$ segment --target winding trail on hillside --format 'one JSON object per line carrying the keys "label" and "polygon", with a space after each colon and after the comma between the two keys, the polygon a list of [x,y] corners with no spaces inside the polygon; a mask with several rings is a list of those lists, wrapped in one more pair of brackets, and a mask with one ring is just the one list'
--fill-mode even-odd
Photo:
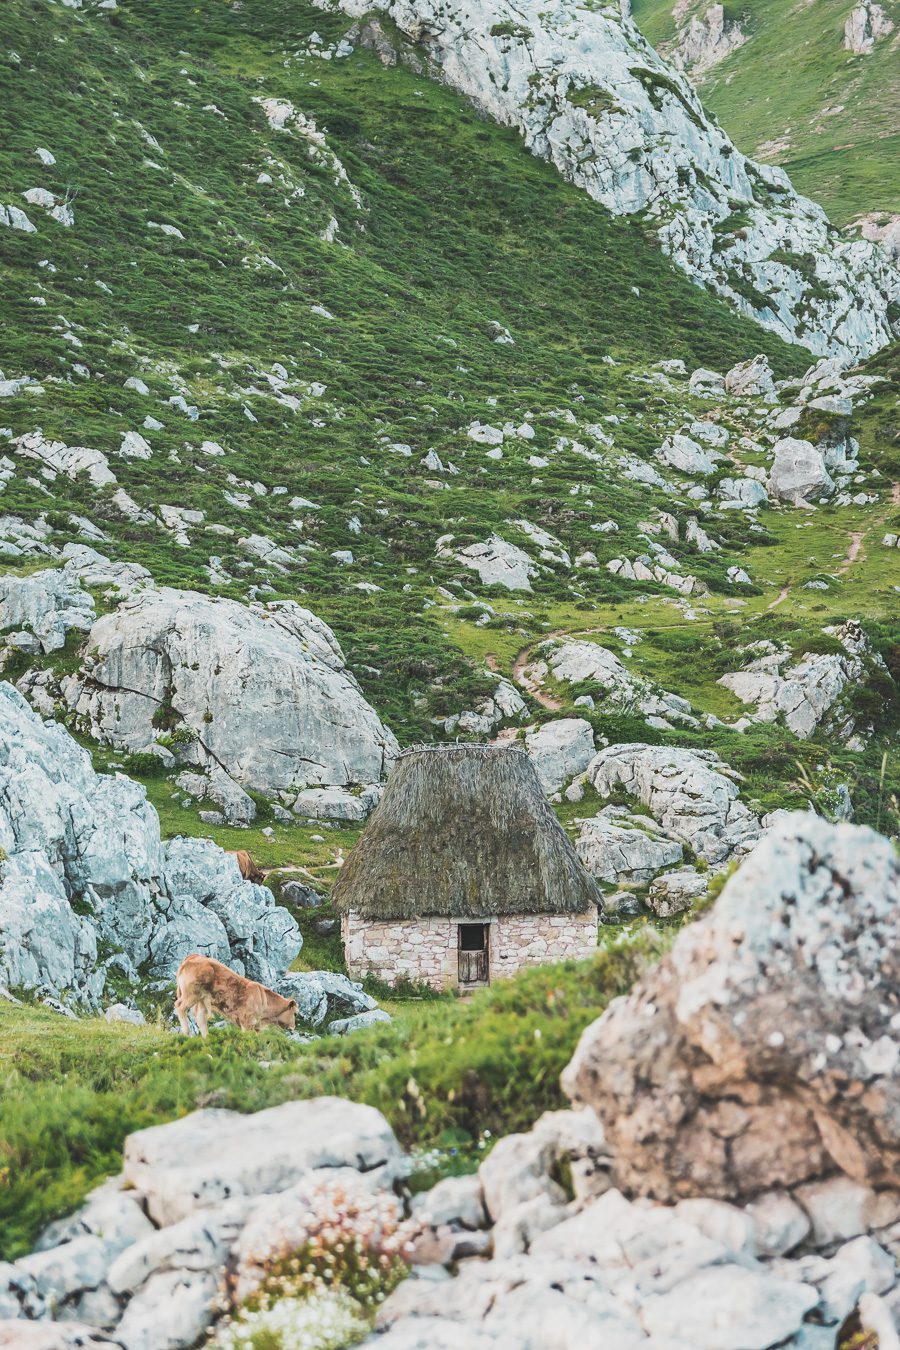
{"label": "winding trail on hillside", "polygon": [[863,544],[872,531],[879,529],[884,525],[891,508],[900,506],[900,482],[893,482],[891,489],[891,494],[888,506],[866,526],[864,530],[851,532],[846,556],[837,571],[837,575],[844,576],[856,562],[866,556],[863,550]]}
{"label": "winding trail on hillside", "polygon": [[791,583],[787,582],[781,589],[778,595],[766,608],[766,612],[770,612],[780,605],[789,595],[791,588]]}
{"label": "winding trail on hillside", "polygon": [[528,678],[524,673],[532,651],[538,646],[554,637],[563,636],[562,632],[558,631],[544,636],[537,642],[531,643],[522,648],[516,656],[512,669],[512,680],[529,694],[542,706],[551,711],[559,711],[563,705],[561,701],[544,692],[536,682]]}

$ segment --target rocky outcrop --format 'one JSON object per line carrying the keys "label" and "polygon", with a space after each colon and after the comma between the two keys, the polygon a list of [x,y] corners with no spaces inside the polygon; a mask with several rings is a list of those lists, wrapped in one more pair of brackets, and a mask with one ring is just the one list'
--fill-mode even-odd
{"label": "rocky outcrop", "polygon": [[680,33],[672,54],[674,64],[696,76],[719,64],[748,39],[743,31],[739,20],[726,18],[723,4],[717,3],[709,6],[704,15],[696,14],[692,15],[687,27]]}
{"label": "rocky outcrop", "polygon": [[65,700],[99,741],[139,751],[155,741],[158,730],[181,730],[196,766],[226,775],[244,788],[286,796],[308,787],[372,784],[381,778],[397,743],[363,696],[330,629],[313,614],[290,601],[248,606],[231,600],[164,588],[137,593],[92,626],[85,661],[78,674],[61,682]]}
{"label": "rocky outcrop", "polygon": [[137,985],[139,970],[157,979],[172,979],[180,961],[192,950],[212,956],[249,976],[271,985],[299,953],[302,938],[288,911],[276,905],[270,890],[241,880],[235,859],[207,840],[177,839],[162,843],[158,818],[142,787],[122,775],[97,775],[87,754],[59,724],[42,721],[13,687],[0,683],[0,843],[5,855],[0,866],[0,984],[59,998],[64,995],[93,1008],[102,1000],[109,971]]}
{"label": "rocky outcrop", "polygon": [[551,640],[536,649],[533,659],[522,671],[527,688],[543,685],[548,676],[561,683],[577,686],[589,683],[591,687],[590,700],[604,710],[626,712],[637,710],[644,716],[692,723],[691,706],[688,701],[660,688],[642,676],[632,674],[615,653],[597,643],[586,640]]}
{"label": "rocky outcrop", "polygon": [[835,484],[827,469],[822,451],[807,440],[793,437],[785,437],[778,441],[774,448],[774,457],[767,485],[768,491],[775,498],[796,506],[805,505],[829,496],[834,492]]}
{"label": "rocky outcrop", "polygon": [[83,632],[89,631],[95,619],[95,609],[92,597],[81,588],[78,578],[65,570],[48,570],[20,577],[12,575],[0,577],[0,629],[17,628],[28,630],[34,637],[36,649],[46,654],[64,647],[67,633],[72,630]]}
{"label": "rocky outcrop", "polygon": [[839,630],[827,630],[843,639],[844,653],[808,653],[796,662],[790,663],[790,653],[767,642],[756,644],[747,651],[757,653],[741,670],[725,674],[717,681],[745,703],[756,705],[755,720],[771,723],[783,717],[784,725],[801,739],[808,739],[838,701],[849,683],[859,683],[865,676],[865,664],[862,658],[869,650],[868,642],[857,624],[852,623]]}
{"label": "rocky outcrop", "polygon": [[[94,1192],[79,1212],[45,1230],[35,1253],[0,1269],[0,1320],[0,1345],[54,1350],[109,1345],[129,1350],[186,1350],[199,1342],[230,1302],[226,1266],[230,1266],[237,1298],[253,1290],[256,1268],[278,1239],[301,1229],[315,1211],[338,1201],[389,1187],[406,1172],[406,1162],[385,1118],[372,1107],[327,1097],[288,1103],[249,1115],[218,1109],[201,1110],[172,1123],[138,1131],[125,1141],[123,1173]],[[72,1321],[85,1324],[80,1337],[66,1340]]]}
{"label": "rocky outcrop", "polygon": [[900,215],[892,215],[886,212],[874,212],[856,220],[855,225],[862,237],[877,244],[895,264],[900,262]]}
{"label": "rocky outcrop", "polygon": [[505,0],[455,0],[450,7],[436,0],[341,0],[341,7],[354,17],[385,14],[401,33],[389,60],[407,54],[414,63],[424,59],[435,73],[503,125],[517,128],[530,151],[552,162],[562,174],[615,214],[645,213],[663,247],[677,265],[765,327],[816,352],[863,357],[892,340],[889,305],[900,293],[900,276],[877,247],[862,240],[844,241],[817,205],[795,193],[783,170],[746,159],[707,116],[688,79],[654,53],[627,13],[616,7],[593,9],[566,3],[548,10],[535,0],[516,6]]}
{"label": "rocky outcrop", "polygon": [[533,764],[542,788],[549,794],[558,792],[577,775],[584,772],[593,758],[595,751],[593,731],[589,722],[581,718],[562,718],[525,731],[525,747]]}
{"label": "rocky outcrop", "polygon": [[896,27],[877,0],[863,0],[851,10],[844,27],[844,47],[856,55],[869,55],[874,49],[876,42],[892,33]]}
{"label": "rocky outcrop", "polygon": [[711,752],[631,743],[613,745],[599,752],[586,771],[588,778],[602,798],[621,788],[642,803],[670,837],[689,845],[698,856],[715,865],[749,849],[760,835],[759,821],[739,799],[739,776]]}
{"label": "rocky outcrop", "polygon": [[42,464],[45,476],[51,481],[61,474],[73,481],[83,474],[94,487],[103,487],[117,482],[116,478],[109,465],[107,457],[100,451],[89,447],[69,446],[62,442],[49,441],[40,430],[18,437],[9,444],[13,453]]}
{"label": "rocky outcrop", "polygon": [[[891,843],[867,828],[838,825],[795,812],[770,831],[726,886],[711,913],[682,931],[660,966],[586,1030],[563,1080],[568,1095],[593,1107],[605,1128],[619,1185],[664,1200],[699,1194],[732,1199],[817,1180],[839,1170],[864,1188],[900,1187],[900,1048],[895,1028],[900,1022],[900,864]],[[893,1213],[900,1217],[900,1198],[893,1196]]]}
{"label": "rocky outcrop", "polygon": [[647,883],[662,870],[680,863],[684,854],[680,841],[668,838],[652,819],[633,815],[626,808],[607,807],[596,816],[581,822],[579,834],[575,841],[576,851],[587,869],[597,879],[610,883]]}
{"label": "rocky outcrop", "polygon": [[466,568],[477,573],[483,586],[499,586],[509,590],[531,592],[531,582],[539,572],[531,557],[521,548],[493,534],[484,542],[457,548],[452,547],[453,539],[452,535],[442,536],[437,542],[437,556],[455,560]]}

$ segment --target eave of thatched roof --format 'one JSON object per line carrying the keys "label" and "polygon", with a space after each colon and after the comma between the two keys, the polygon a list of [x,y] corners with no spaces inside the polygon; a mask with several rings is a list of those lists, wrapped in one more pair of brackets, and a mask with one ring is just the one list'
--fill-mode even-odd
{"label": "eave of thatched roof", "polygon": [[333,898],[338,910],[374,920],[435,916],[480,918],[508,914],[585,913],[600,903],[596,885],[583,866],[545,798],[529,758],[519,749],[465,745],[427,748],[406,753],[397,759],[380,802],[334,885]]}

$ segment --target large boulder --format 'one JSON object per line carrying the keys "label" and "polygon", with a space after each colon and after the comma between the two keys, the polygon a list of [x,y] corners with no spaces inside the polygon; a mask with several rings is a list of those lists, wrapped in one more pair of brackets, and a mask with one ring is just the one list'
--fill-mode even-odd
{"label": "large boulder", "polygon": [[777,499],[793,505],[806,505],[818,499],[829,496],[834,490],[835,484],[827,469],[822,451],[809,441],[792,437],[785,437],[778,441],[774,448],[774,457],[767,486],[770,494]]}
{"label": "large boulder", "polygon": [[350,1167],[366,1172],[378,1168],[386,1186],[403,1172],[402,1152],[385,1118],[375,1108],[333,1097],[324,1097],[290,1102],[249,1115],[218,1109],[199,1110],[180,1120],[139,1131],[127,1137],[124,1152],[124,1180],[141,1194],[146,1211],[156,1224],[168,1225],[234,1197],[270,1194],[288,1189],[314,1169]]}
{"label": "large boulder", "polygon": [[657,453],[659,459],[667,466],[687,475],[707,475],[715,471],[715,462],[714,457],[689,436],[676,433],[667,438]]}
{"label": "large boulder", "polygon": [[458,548],[453,548],[453,538],[450,534],[438,540],[437,556],[454,560],[468,569],[477,573],[483,586],[499,586],[508,590],[531,591],[531,581],[537,574],[537,567],[528,553],[523,549],[493,533],[486,541]]}
{"label": "large boulder", "polygon": [[555,793],[586,769],[595,754],[593,731],[589,722],[581,718],[562,718],[547,723],[537,728],[526,729],[525,746],[544,791],[549,794]]}
{"label": "large boulder", "polygon": [[575,848],[588,871],[596,878],[606,882],[639,884],[649,882],[659,871],[682,862],[683,848],[680,842],[665,835],[651,818],[631,815],[625,808],[608,807],[595,817],[581,821],[579,834],[575,841]]}
{"label": "large boulder", "polygon": [[615,1159],[615,1178],[625,1189],[662,1199],[701,1194],[735,1200],[840,1172],[874,1187],[900,1187],[900,862],[892,844],[868,828],[830,824],[810,814],[793,813],[770,831],[726,886],[712,912],[680,933],[670,954],[628,995],[615,1001],[585,1032],[562,1081],[570,1097],[592,1106],[601,1119]]}
{"label": "large boulder", "polygon": [[759,821],[739,799],[739,776],[711,752],[636,743],[612,745],[595,756],[586,773],[600,795],[607,796],[620,787],[643,803],[669,836],[691,846],[693,851],[710,863],[719,864],[752,844],[759,835]]}
{"label": "large boulder", "polygon": [[[141,967],[159,978],[172,978],[182,958],[194,949],[223,960],[238,970],[271,984],[300,951],[301,939],[296,924],[267,889],[242,881],[235,859],[207,840],[161,841],[159,820],[142,787],[123,775],[97,775],[87,754],[60,724],[42,721],[13,687],[0,682],[0,846],[6,855],[0,866],[0,983],[58,996],[64,992],[93,1007],[103,994],[110,961],[135,984]],[[104,948],[113,955],[99,959]]]}
{"label": "large boulder", "polygon": [[153,741],[159,726],[180,725],[195,736],[194,756],[199,765],[218,765],[243,787],[269,792],[328,785],[369,784],[380,779],[397,745],[345,667],[343,654],[329,627],[290,600],[250,606],[228,599],[165,588],[134,594],[93,626],[82,671],[62,684],[65,697],[99,740],[135,751]]}
{"label": "large boulder", "polygon": [[69,630],[88,632],[95,619],[94,601],[88,592],[83,591],[77,576],[65,568],[60,570],[48,569],[25,576],[6,575],[0,578],[0,629],[25,628],[35,635],[43,652],[48,653],[63,648]]}
{"label": "large boulder", "polygon": [[735,396],[744,397],[775,396],[775,386],[773,373],[768,359],[763,353],[734,366],[725,374],[725,390]]}

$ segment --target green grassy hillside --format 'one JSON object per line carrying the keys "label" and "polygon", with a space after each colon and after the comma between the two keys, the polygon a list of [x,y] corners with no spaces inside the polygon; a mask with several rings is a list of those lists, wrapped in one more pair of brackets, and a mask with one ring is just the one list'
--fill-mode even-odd
{"label": "green grassy hillside", "polygon": [[[158,582],[242,597],[254,586],[264,595],[300,599],[333,626],[364,689],[404,743],[435,736],[434,719],[472,706],[491,668],[508,675],[518,654],[549,633],[592,633],[710,713],[739,715],[741,706],[714,683],[733,647],[737,621],[802,650],[827,621],[859,616],[885,623],[880,647],[896,644],[893,557],[876,545],[899,512],[889,504],[762,512],[761,530],[733,511],[714,522],[724,551],[707,556],[682,543],[673,552],[712,588],[686,633],[680,599],[653,583],[638,588],[608,573],[605,561],[645,549],[641,525],[671,494],[623,476],[617,455],[650,462],[663,436],[710,408],[653,367],[664,358],[721,369],[762,350],[782,377],[804,370],[810,357],[740,319],[673,269],[642,234],[640,223],[611,217],[448,90],[362,50],[350,21],[300,2],[128,0],[113,11],[9,0],[0,14],[0,174],[6,203],[24,206],[36,231],[0,230],[0,366],[6,378],[38,381],[0,400],[0,425],[11,438],[29,432],[100,450],[146,520],[128,520],[107,488],[43,475],[20,457],[1,498],[5,513],[48,522],[55,547],[78,537],[85,517],[103,532],[102,551],[147,565]],[[531,547],[514,522],[523,519],[557,534],[572,557],[589,548],[598,560],[590,570],[545,567],[528,599],[489,589],[435,546],[446,532],[461,546],[494,532]],[[671,734],[687,743],[711,743],[748,773],[765,805],[796,801],[796,759],[818,764],[824,751],[774,728]],[[862,418],[863,486],[877,495],[899,476],[887,390]],[[868,815],[895,711],[876,698],[882,731],[863,757],[834,750]],[[293,826],[257,843],[267,863],[301,862],[323,851]],[[147,780],[167,833],[203,828],[163,778]],[[499,461],[466,434],[476,422],[531,426],[532,439],[506,439]],[[153,514],[165,504],[204,512],[181,547]],[[35,186],[51,192],[75,214],[70,228],[21,196]],[[256,533],[289,554],[276,568],[249,554],[240,540]],[[614,633],[624,624],[660,634],[630,657]],[[650,734],[642,720],[597,724],[614,741]],[[260,100],[288,100],[299,115],[274,130]],[[152,448],[148,460],[120,456],[122,435],[138,430]],[[750,568],[755,586],[738,597],[724,575],[736,561]],[[733,435],[757,433],[740,406],[726,413]],[[842,563],[856,534],[868,541],[849,568]],[[801,589],[822,573],[832,577],[827,593]],[[671,660],[671,641],[703,659]],[[761,459],[753,447],[730,456],[751,466]],[[4,673],[14,679],[29,662],[16,656]],[[608,428],[616,451],[597,459]],[[447,473],[422,464],[432,450]],[[212,584],[211,558],[228,579]],[[595,532],[611,519],[617,534]]]}
{"label": "green grassy hillside", "polygon": [[[821,203],[839,227],[868,212],[900,213],[900,134],[897,129],[897,108],[900,101],[900,63],[897,45],[900,5],[888,0],[881,6],[895,25],[894,33],[877,42],[871,54],[857,55],[844,48],[844,26],[854,0],[820,0],[801,6],[789,0],[751,0],[726,5],[726,16],[739,20],[749,39],[720,64],[699,75],[696,81],[704,103],[744,153],[785,167],[797,189]],[[633,14],[644,35],[664,54],[671,51],[677,30],[671,0],[634,0]],[[684,27],[692,14],[704,15],[709,6],[701,1],[684,7],[679,26]]]}

